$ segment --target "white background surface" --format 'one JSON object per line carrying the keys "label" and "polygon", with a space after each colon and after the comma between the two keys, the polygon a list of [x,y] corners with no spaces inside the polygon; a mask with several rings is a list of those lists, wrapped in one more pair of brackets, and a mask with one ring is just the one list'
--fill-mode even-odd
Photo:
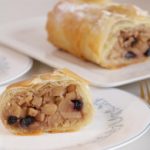
{"label": "white background surface", "polygon": [[[11,22],[34,17],[42,16],[46,14],[51,7],[51,4],[57,1],[55,0],[0,0],[0,26],[5,23],[8,24]],[[124,147],[119,149],[120,150],[149,150],[150,148],[150,131],[143,136],[143,137],[136,141]],[[120,2],[132,2],[137,4],[146,9],[150,11],[150,1],[148,0],[117,0]],[[128,91],[134,94],[139,95],[139,85],[138,83],[134,83],[126,86],[120,87],[120,88]],[[29,72],[27,76],[36,72],[36,66],[35,66],[32,71]],[[3,49],[3,47],[4,46],[0,45],[0,49]],[[46,67],[44,66],[43,66],[44,68]]]}

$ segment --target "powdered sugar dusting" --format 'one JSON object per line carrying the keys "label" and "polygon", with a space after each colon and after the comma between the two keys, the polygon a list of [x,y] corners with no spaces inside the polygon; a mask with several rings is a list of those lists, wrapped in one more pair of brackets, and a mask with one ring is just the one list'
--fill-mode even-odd
{"label": "powdered sugar dusting", "polygon": [[[62,20],[63,22],[63,18],[62,15],[66,13],[68,14],[69,13],[74,14],[72,15],[76,16],[76,19],[81,20],[86,18],[91,19],[92,17],[93,21],[97,16],[94,15],[93,10],[94,12],[97,11],[101,11],[101,19],[103,15],[103,17],[108,17],[106,16],[110,17],[111,16],[119,18],[126,18],[126,15],[117,13],[114,13],[106,9],[110,6],[115,5],[119,7],[121,5],[117,3],[113,3],[105,5],[100,5],[102,6],[92,3],[94,4],[84,3],[72,3],[67,1],[63,1],[63,2],[58,4],[56,8],[62,13],[60,13],[56,15],[56,20],[61,23]],[[144,11],[138,7],[133,5],[132,4],[132,9],[136,9],[135,10],[137,14],[137,15],[142,16],[148,16],[148,13],[145,11]],[[87,14],[88,12],[88,16]]]}
{"label": "powdered sugar dusting", "polygon": [[76,4],[65,2],[66,3],[62,3],[62,4],[58,6],[59,9],[63,11],[68,11],[66,12],[71,11],[69,12],[82,11],[83,10],[95,8],[96,10],[96,8],[99,9],[98,5],[94,4],[86,4],[88,3],[84,4],[79,4],[81,5],[77,4]]}
{"label": "powdered sugar dusting", "polygon": [[86,4],[88,3],[84,4],[86,3],[82,4],[78,4],[74,3],[65,2],[63,3],[59,5],[58,4],[58,9],[63,13],[69,13],[67,12],[73,13],[77,16],[81,18],[85,17],[86,13],[83,11],[90,9],[90,10],[93,9],[99,9],[98,5],[94,4]]}

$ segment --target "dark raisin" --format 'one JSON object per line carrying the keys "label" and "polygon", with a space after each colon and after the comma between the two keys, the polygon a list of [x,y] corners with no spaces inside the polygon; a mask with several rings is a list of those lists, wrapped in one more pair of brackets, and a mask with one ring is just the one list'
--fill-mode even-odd
{"label": "dark raisin", "polygon": [[73,108],[78,111],[80,111],[83,107],[83,102],[80,100],[72,100],[73,104],[74,104]]}
{"label": "dark raisin", "polygon": [[24,128],[28,127],[30,125],[35,122],[35,118],[31,116],[26,116],[26,117],[21,119],[20,121],[20,125]]}
{"label": "dark raisin", "polygon": [[129,59],[136,58],[138,56],[136,54],[131,51],[129,51],[125,54],[125,58]]}
{"label": "dark raisin", "polygon": [[12,125],[16,123],[18,118],[15,116],[9,116],[7,122],[9,125]]}
{"label": "dark raisin", "polygon": [[144,56],[150,56],[150,48],[148,48],[144,54]]}

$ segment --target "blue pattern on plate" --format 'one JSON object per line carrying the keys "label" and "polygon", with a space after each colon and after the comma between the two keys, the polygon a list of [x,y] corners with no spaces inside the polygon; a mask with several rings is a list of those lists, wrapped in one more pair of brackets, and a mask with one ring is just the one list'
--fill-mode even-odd
{"label": "blue pattern on plate", "polygon": [[108,118],[107,119],[108,123],[108,127],[107,131],[104,132],[102,136],[99,137],[96,139],[101,141],[107,138],[113,134],[117,131],[121,129],[123,126],[123,118],[121,117],[122,111],[121,109],[114,106],[107,101],[102,98],[98,98],[98,100],[97,98],[94,104],[99,111],[99,109],[101,110],[106,114]]}
{"label": "blue pattern on plate", "polygon": [[0,73],[6,72],[9,68],[9,66],[6,58],[1,56],[0,57]]}
{"label": "blue pattern on plate", "polygon": [[89,145],[94,144],[102,142],[114,134],[123,127],[123,117],[121,116],[123,111],[123,110],[113,105],[103,98],[96,98],[95,102],[94,100],[94,105],[96,109],[96,110],[101,111],[106,114],[107,118],[106,117],[108,125],[107,131],[106,129],[102,134],[101,134],[93,140],[86,142],[87,143],[78,144],[69,148],[67,147],[68,148],[64,147],[66,148],[61,148],[61,150],[70,150],[68,149],[74,150],[78,149],[79,150],[84,150],[85,148],[86,147],[91,146]]}

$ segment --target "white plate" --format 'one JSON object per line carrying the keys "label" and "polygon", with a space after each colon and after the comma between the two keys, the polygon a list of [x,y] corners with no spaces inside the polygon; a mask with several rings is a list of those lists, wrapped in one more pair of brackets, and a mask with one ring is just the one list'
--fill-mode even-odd
{"label": "white plate", "polygon": [[[95,109],[96,109],[94,118],[91,124],[90,124],[80,131],[78,132],[67,133],[49,134],[45,134],[37,136],[18,136],[10,134],[0,123],[0,150],[59,150],[98,150],[115,149],[123,146],[135,140],[140,137],[148,130],[150,122],[150,110],[146,104],[140,99],[127,93],[120,90],[115,89],[103,90],[92,88],[93,97]],[[0,89],[1,91],[4,89]]]}
{"label": "white plate", "polygon": [[107,70],[100,67],[92,63],[81,60],[65,52],[60,51],[58,50],[53,46],[49,43],[47,41],[47,37],[45,29],[46,19],[47,18],[34,18],[34,19],[18,22],[19,23],[10,24],[7,26],[1,27],[0,34],[0,42],[9,46],[36,59],[41,61],[51,66],[58,68],[66,67],[79,74],[91,82],[93,85],[105,87],[111,87],[118,86],[129,83],[148,78],[150,77],[150,61],[145,62],[143,63],[132,65],[120,69],[114,70]]}
{"label": "white plate", "polygon": [[0,47],[0,86],[1,86],[7,83],[12,81],[21,76],[31,69],[33,63],[31,59],[30,58],[19,53],[15,51],[8,49],[4,47]]}

